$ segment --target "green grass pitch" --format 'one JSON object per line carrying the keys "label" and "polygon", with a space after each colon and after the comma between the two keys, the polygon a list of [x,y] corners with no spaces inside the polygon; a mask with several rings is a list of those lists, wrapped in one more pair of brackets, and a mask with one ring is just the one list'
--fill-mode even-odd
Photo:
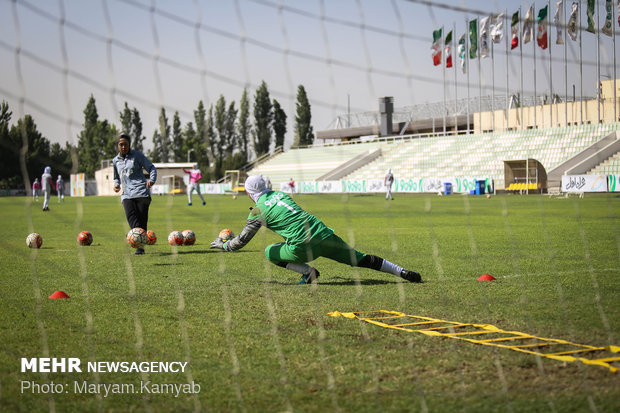
{"label": "green grass pitch", "polygon": [[[207,196],[207,206],[186,206],[185,196],[152,198],[149,227],[157,233],[158,244],[147,247],[145,256],[135,256],[123,238],[128,228],[118,197],[67,198],[62,205],[52,198],[49,212],[41,212],[41,204],[24,197],[0,198],[0,305],[0,409],[4,411],[206,411],[229,412],[259,411],[358,412],[405,411],[562,411],[620,411],[620,375],[600,367],[554,361],[459,341],[389,330],[359,322],[326,316],[329,311],[391,310],[452,321],[492,324],[504,329],[598,346],[620,345],[620,198],[617,194],[588,195],[584,198],[552,199],[545,196],[437,196],[397,194],[391,203],[381,195],[301,195],[294,198],[302,207],[317,216],[353,246],[422,273],[424,284],[409,284],[384,273],[349,267],[320,258],[313,263],[322,272],[318,285],[296,285],[299,275],[270,264],[264,256],[263,248],[281,238],[263,228],[246,248],[233,254],[210,250],[209,243],[224,228],[241,231],[251,205],[248,197]],[[187,361],[185,373],[21,372],[21,357],[78,357],[84,369],[87,362]],[[135,392],[112,394],[75,392],[75,382],[94,384],[135,385]],[[200,393],[158,393],[141,391],[140,384],[193,384],[200,385]],[[192,229],[198,238],[194,246],[172,247],[166,242],[169,231]],[[44,245],[38,250],[29,249],[24,242],[29,232],[41,233]],[[91,231],[95,240],[90,247],[78,247],[76,237],[81,230]],[[25,381],[64,391],[52,393],[23,389]],[[46,298],[58,289],[67,292],[71,299],[54,300]],[[498,279],[492,282],[477,282],[478,276],[489,273]]]}

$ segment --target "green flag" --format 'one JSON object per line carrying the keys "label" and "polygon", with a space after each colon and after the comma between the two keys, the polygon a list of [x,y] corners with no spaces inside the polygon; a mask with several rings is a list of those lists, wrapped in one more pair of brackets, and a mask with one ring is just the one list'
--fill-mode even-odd
{"label": "green flag", "polygon": [[595,23],[594,19],[596,0],[588,0],[587,3],[587,19],[588,25],[586,29],[586,31],[593,33],[595,33],[596,32],[595,27]]}
{"label": "green flag", "polygon": [[477,57],[478,37],[478,26],[477,19],[475,19],[469,22],[470,49],[470,59],[473,59]]}

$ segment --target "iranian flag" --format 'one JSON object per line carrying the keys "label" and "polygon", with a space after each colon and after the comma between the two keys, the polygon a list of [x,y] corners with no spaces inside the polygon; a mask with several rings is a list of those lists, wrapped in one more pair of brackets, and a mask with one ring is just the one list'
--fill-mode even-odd
{"label": "iranian flag", "polygon": [[452,67],[452,31],[451,31],[446,35],[444,43],[445,47],[446,65],[447,69]]}
{"label": "iranian flag", "polygon": [[517,11],[512,15],[511,28],[511,50],[516,48],[519,44],[519,38],[518,34],[519,30],[519,11]]}
{"label": "iranian flag", "polygon": [[442,56],[441,58],[442,38],[442,30],[441,28],[434,31],[433,32],[432,56],[434,66],[437,66],[441,64]]}
{"label": "iranian flag", "polygon": [[546,6],[540,10],[538,14],[537,23],[537,42],[539,46],[543,49],[547,49],[548,45],[547,28],[547,14],[548,6]]}

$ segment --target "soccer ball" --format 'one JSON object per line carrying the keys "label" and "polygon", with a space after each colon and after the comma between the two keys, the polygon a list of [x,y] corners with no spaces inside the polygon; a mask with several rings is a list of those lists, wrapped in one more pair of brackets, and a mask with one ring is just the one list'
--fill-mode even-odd
{"label": "soccer ball", "polygon": [[83,246],[87,246],[92,244],[93,240],[93,237],[91,233],[87,231],[83,231],[78,234],[77,239],[78,243]]}
{"label": "soccer ball", "polygon": [[37,233],[32,233],[27,236],[26,243],[26,245],[30,248],[40,248],[42,245],[42,237]]}
{"label": "soccer ball", "polygon": [[156,235],[152,230],[148,230],[146,234],[147,234],[147,244],[149,245],[153,245],[155,244],[157,240],[157,236]]}
{"label": "soccer ball", "polygon": [[182,245],[184,241],[184,238],[182,233],[178,231],[173,231],[169,234],[168,239],[168,243],[171,245]]}
{"label": "soccer ball", "polygon": [[235,236],[233,232],[229,229],[224,229],[220,231],[219,236],[223,241],[227,241],[231,239]]}
{"label": "soccer ball", "polygon": [[187,229],[189,230],[185,230],[182,232],[183,238],[183,245],[192,245],[195,243],[196,239],[195,233],[191,230]]}
{"label": "soccer ball", "polygon": [[145,230],[141,228],[132,228],[127,234],[126,238],[129,245],[134,248],[140,248],[144,245],[147,244],[148,240],[147,234]]}

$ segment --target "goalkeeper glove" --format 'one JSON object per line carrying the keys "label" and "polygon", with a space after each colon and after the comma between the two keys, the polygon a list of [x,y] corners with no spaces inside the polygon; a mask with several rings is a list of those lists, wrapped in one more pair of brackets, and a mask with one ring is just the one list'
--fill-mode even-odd
{"label": "goalkeeper glove", "polygon": [[211,248],[217,248],[224,249],[224,247],[225,241],[221,240],[223,239],[219,237],[212,241],[211,244]]}

